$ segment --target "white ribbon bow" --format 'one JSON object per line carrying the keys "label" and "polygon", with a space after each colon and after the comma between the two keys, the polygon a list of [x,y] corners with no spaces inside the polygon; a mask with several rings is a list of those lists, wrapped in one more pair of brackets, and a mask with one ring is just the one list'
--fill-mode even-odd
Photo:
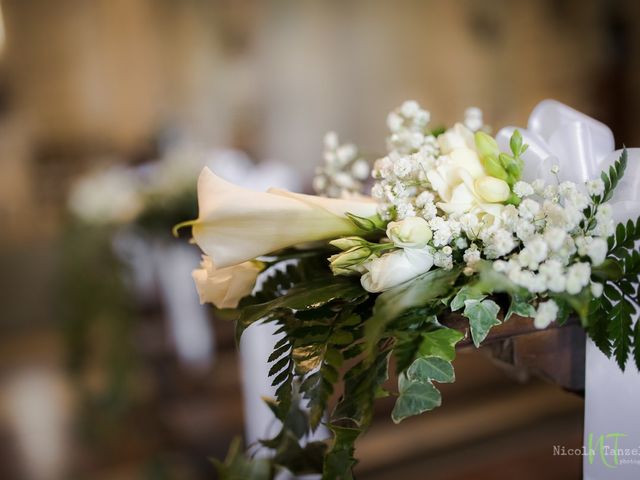
{"label": "white ribbon bow", "polygon": [[[529,148],[523,156],[525,163],[522,179],[530,181],[540,177],[548,182],[552,180],[551,167],[556,164],[560,167],[559,177],[563,180],[572,181],[579,185],[588,180],[599,178],[601,171],[609,166],[620,157],[621,150],[614,151],[614,138],[610,129],[602,123],[555,100],[544,100],[534,108],[529,118],[527,129],[520,129],[524,143],[529,144]],[[612,202],[614,218],[617,222],[637,217],[640,213],[640,148],[630,148],[628,152],[628,166],[623,179],[616,189]],[[498,143],[502,151],[509,151],[509,140],[516,127],[507,127],[500,130],[497,135]]]}

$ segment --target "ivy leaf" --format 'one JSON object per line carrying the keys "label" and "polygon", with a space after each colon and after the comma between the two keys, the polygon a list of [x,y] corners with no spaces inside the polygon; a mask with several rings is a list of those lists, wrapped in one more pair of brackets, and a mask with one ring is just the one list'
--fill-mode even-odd
{"label": "ivy leaf", "polygon": [[422,356],[434,356],[445,360],[452,361],[456,356],[455,345],[464,338],[464,334],[454,329],[448,328],[439,328],[439,329],[428,332],[422,334],[422,341],[419,347],[419,351]]}
{"label": "ivy leaf", "polygon": [[441,405],[441,393],[429,382],[416,382],[407,380],[402,374],[399,378],[399,384],[400,394],[395,403],[391,416],[394,423],[399,423],[406,418],[437,408]]}
{"label": "ivy leaf", "polygon": [[521,297],[512,294],[511,298],[511,302],[508,310],[504,318],[505,322],[514,314],[527,318],[532,318],[536,312],[534,307]]}
{"label": "ivy leaf", "polygon": [[406,311],[412,308],[421,307],[448,294],[461,272],[461,268],[455,268],[451,270],[438,269],[432,270],[396,287],[386,291],[379,295],[374,306],[373,316],[365,324],[365,340],[367,344],[367,349],[371,352],[375,344],[381,337],[387,325]]}
{"label": "ivy leaf", "polygon": [[437,357],[422,357],[415,360],[406,373],[406,377],[412,381],[420,381],[424,382],[431,381],[435,381],[441,383],[451,383],[455,381],[455,376],[453,367],[451,362]]}
{"label": "ivy leaf", "polygon": [[353,480],[352,469],[357,462],[354,456],[354,445],[357,437],[361,434],[362,430],[358,428],[343,427],[331,424],[328,426],[334,435],[330,448],[324,459],[322,480]]}
{"label": "ivy leaf", "polygon": [[392,412],[392,420],[397,423],[410,416],[414,416],[437,407],[441,405],[441,394],[431,382],[435,381],[441,383],[450,383],[456,380],[451,362],[437,357],[420,357],[415,360],[405,373],[400,374],[398,378],[399,384],[399,394]]}
{"label": "ivy leaf", "polygon": [[450,307],[451,311],[456,311],[462,309],[465,305],[465,301],[470,299],[479,300],[486,298],[486,295],[482,294],[475,286],[471,285],[465,285],[458,291],[450,303]]}
{"label": "ivy leaf", "polygon": [[499,306],[494,301],[485,299],[481,301],[477,300],[467,300],[465,303],[465,309],[463,315],[469,319],[471,334],[475,346],[478,347],[488,334],[492,327],[501,323],[497,316],[499,310]]}

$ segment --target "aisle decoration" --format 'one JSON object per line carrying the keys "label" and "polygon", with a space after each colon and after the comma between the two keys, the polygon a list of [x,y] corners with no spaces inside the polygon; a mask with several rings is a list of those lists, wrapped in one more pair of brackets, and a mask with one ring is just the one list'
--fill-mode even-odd
{"label": "aisle decoration", "polygon": [[[225,462],[217,462],[222,477],[271,478],[283,467],[296,474],[321,472],[324,478],[352,478],[355,440],[371,425],[375,399],[394,395],[393,422],[437,408],[442,400],[437,384],[455,381],[452,363],[463,334],[442,324],[441,319],[454,311],[467,318],[472,342],[478,348],[494,326],[507,322],[512,315],[530,318],[539,330],[575,317],[606,356],[614,356],[622,370],[631,357],[640,368],[640,327],[631,320],[638,307],[637,283],[640,272],[640,254],[634,244],[640,237],[640,220],[613,224],[611,200],[628,164],[626,149],[596,178],[580,184],[565,180],[574,176],[547,161],[536,163],[518,129],[511,132],[505,149],[491,136],[478,108],[466,110],[464,121],[446,129],[431,128],[430,113],[409,100],[388,115],[387,154],[373,162],[370,196],[363,195],[367,165],[354,145],[340,145],[334,133],[326,135],[325,163],[313,184],[320,193],[340,198],[297,194],[276,189],[259,194],[230,184],[205,167],[198,181],[199,218],[178,225],[176,229],[191,226],[194,240],[205,253],[201,267],[193,274],[202,302],[210,302],[236,319],[237,335],[257,322],[277,323],[280,337],[269,359],[276,398],[267,401],[283,426],[277,436],[260,442],[274,451],[268,459],[242,455],[236,445]],[[334,433],[326,442],[305,442],[305,436],[322,422]],[[397,377],[397,386],[390,388],[390,368]]]}

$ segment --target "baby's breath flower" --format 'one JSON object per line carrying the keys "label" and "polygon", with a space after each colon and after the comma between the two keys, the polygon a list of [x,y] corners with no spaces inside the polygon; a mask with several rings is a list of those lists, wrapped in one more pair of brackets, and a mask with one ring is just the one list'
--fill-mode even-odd
{"label": "baby's breath flower", "polygon": [[558,261],[554,259],[550,259],[539,265],[539,273],[545,276],[548,290],[555,292],[564,292],[566,285],[566,277],[563,265]]}
{"label": "baby's breath flower", "polygon": [[480,261],[481,257],[481,253],[476,244],[472,244],[463,254],[463,259],[467,266],[473,267],[476,263]]}
{"label": "baby's breath flower", "polygon": [[535,179],[531,184],[535,194],[542,195],[543,192],[545,188],[545,184],[544,180],[540,179]]}
{"label": "baby's breath flower", "polygon": [[356,145],[349,143],[340,145],[336,132],[328,132],[324,138],[324,165],[316,170],[316,175],[313,180],[312,185],[317,194],[332,197],[339,197],[345,194],[363,193],[363,181],[369,177],[369,164],[365,159],[360,157]]}
{"label": "baby's breath flower", "polygon": [[522,198],[528,196],[533,195],[534,191],[533,187],[529,183],[522,181],[517,181],[513,187],[513,191],[518,197]]}
{"label": "baby's breath flower", "polygon": [[415,200],[415,204],[416,206],[421,208],[433,203],[435,198],[432,192],[428,191],[425,190],[418,195]]}
{"label": "baby's breath flower", "polygon": [[470,130],[475,132],[482,129],[484,125],[483,119],[483,115],[482,110],[476,107],[470,107],[465,110],[464,115],[464,125]]}
{"label": "baby's breath flower", "polygon": [[603,283],[593,282],[591,284],[591,291],[592,295],[596,298],[598,298],[602,295],[603,291]]}
{"label": "baby's breath flower", "polygon": [[547,301],[539,304],[534,318],[534,326],[539,329],[543,329],[549,326],[557,317],[559,310],[558,306],[552,299]]}
{"label": "baby's breath flower", "polygon": [[604,188],[605,186],[603,180],[599,178],[594,180],[590,180],[586,182],[586,186],[588,194],[592,196],[601,196],[604,192]]}
{"label": "baby's breath flower", "polygon": [[603,263],[606,257],[608,249],[607,241],[602,238],[592,238],[586,247],[586,253],[590,258],[593,265],[597,266]]}
{"label": "baby's breath flower", "polygon": [[[434,257],[434,265],[438,267],[442,268],[446,270],[449,270],[453,268],[453,262],[451,252],[451,247],[446,247],[442,249],[435,252]],[[444,249],[448,248],[448,250]]]}
{"label": "baby's breath flower", "polygon": [[462,250],[468,247],[468,242],[466,238],[462,236],[460,236],[454,240],[454,244],[455,246],[458,250]]}
{"label": "baby's breath flower", "polygon": [[570,266],[567,271],[567,280],[566,289],[567,293],[574,295],[579,293],[583,288],[589,284],[591,273],[591,268],[588,263],[580,262],[582,263],[577,263]]}
{"label": "baby's breath flower", "polygon": [[526,220],[532,220],[539,213],[540,209],[540,204],[536,201],[528,198],[523,200],[520,204],[518,208],[520,217]]}
{"label": "baby's breath flower", "polygon": [[559,228],[553,227],[549,227],[544,232],[544,238],[547,244],[552,251],[557,251],[561,249],[564,244],[567,235],[565,231]]}

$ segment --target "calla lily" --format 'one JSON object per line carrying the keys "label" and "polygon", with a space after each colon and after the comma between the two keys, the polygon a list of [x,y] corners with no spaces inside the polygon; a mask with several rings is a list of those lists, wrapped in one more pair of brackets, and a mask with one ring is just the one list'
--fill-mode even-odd
{"label": "calla lily", "polygon": [[367,197],[356,200],[341,200],[294,193],[285,190],[271,189],[266,192],[257,192],[237,186],[218,177],[210,169],[204,168],[198,180],[199,219],[191,222],[194,240],[212,260],[216,268],[222,268],[238,264],[287,247],[307,242],[330,239],[363,233],[345,215],[349,213],[362,217],[373,217],[376,213],[376,204]]}

